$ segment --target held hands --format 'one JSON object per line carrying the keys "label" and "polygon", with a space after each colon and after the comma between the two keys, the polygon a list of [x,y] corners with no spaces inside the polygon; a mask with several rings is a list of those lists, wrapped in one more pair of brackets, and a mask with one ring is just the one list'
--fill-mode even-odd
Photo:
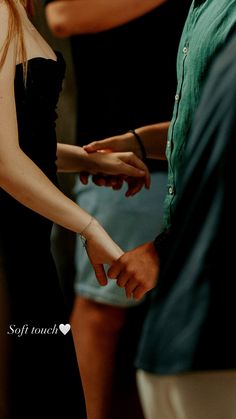
{"label": "held hands", "polygon": [[108,271],[108,277],[117,281],[117,285],[125,289],[126,295],[129,298],[133,297],[137,300],[141,299],[145,293],[155,287],[159,271],[159,258],[157,254],[153,242],[147,243],[125,253],[120,248],[110,237],[99,223],[92,217],[86,228],[82,231],[81,235],[85,238],[86,242],[85,247],[89,258],[95,272],[96,277],[100,285],[104,286],[108,283],[103,264],[107,264],[111,265]]}
{"label": "held hands", "polygon": [[144,295],[148,291],[155,287],[159,272],[159,258],[153,243],[145,243],[145,244],[125,253],[116,261],[111,266],[108,271],[108,277],[117,280],[117,285],[125,289],[126,295],[129,299],[133,296],[136,300],[140,300]]}

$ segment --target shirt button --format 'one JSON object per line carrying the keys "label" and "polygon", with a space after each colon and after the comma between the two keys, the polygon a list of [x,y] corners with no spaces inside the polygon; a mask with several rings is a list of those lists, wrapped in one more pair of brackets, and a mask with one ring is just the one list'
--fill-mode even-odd
{"label": "shirt button", "polygon": [[170,186],[168,189],[168,193],[171,195],[173,195],[174,191],[173,192],[173,187]]}
{"label": "shirt button", "polygon": [[175,101],[178,101],[179,99],[179,95],[177,93],[175,96]]}
{"label": "shirt button", "polygon": [[183,49],[183,53],[186,55],[188,52],[188,48],[185,46]]}
{"label": "shirt button", "polygon": [[170,140],[168,140],[167,143],[167,147],[170,148],[171,144]]}

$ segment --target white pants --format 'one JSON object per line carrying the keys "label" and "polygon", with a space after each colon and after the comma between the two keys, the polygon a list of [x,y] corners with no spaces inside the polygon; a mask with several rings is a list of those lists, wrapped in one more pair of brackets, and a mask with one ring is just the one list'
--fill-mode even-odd
{"label": "white pants", "polygon": [[147,373],[138,369],[137,376],[137,382],[141,401],[146,419],[236,419],[236,370],[205,372],[201,372],[164,376]]}

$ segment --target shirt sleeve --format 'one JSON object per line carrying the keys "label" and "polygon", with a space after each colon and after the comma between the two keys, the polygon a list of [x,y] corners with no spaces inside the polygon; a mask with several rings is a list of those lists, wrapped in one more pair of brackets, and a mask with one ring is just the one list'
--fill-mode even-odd
{"label": "shirt sleeve", "polygon": [[153,243],[160,259],[162,261],[163,258],[167,253],[169,245],[170,237],[171,237],[170,230],[172,229],[167,229],[169,230],[165,230],[156,237]]}

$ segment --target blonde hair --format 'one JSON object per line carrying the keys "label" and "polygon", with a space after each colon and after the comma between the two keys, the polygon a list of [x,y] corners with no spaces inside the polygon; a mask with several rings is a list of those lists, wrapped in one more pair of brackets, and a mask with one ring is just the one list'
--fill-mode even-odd
{"label": "blonde hair", "polygon": [[10,43],[15,35],[17,38],[17,55],[22,63],[23,69],[24,80],[26,83],[27,65],[27,57],[25,45],[24,41],[23,30],[21,20],[16,4],[17,1],[21,3],[26,9],[32,10],[32,6],[31,1],[33,0],[3,0],[8,8],[9,12],[8,33],[4,44],[2,48],[3,52],[0,62],[0,69],[1,69],[5,61]]}

